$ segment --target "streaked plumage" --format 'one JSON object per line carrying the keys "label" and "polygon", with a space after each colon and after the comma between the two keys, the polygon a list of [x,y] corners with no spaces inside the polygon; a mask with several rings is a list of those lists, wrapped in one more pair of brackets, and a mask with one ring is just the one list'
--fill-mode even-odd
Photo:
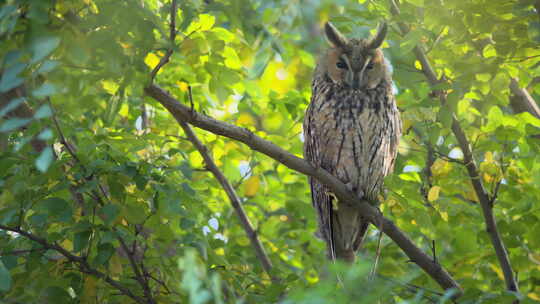
{"label": "streaked plumage", "polygon": [[[315,166],[322,167],[348,185],[358,196],[376,202],[382,186],[384,177],[391,173],[397,153],[398,142],[401,135],[401,121],[392,91],[392,80],[380,48],[386,32],[386,25],[382,26],[376,36],[371,39],[347,39],[328,22],[325,26],[325,33],[332,46],[320,59],[313,77],[311,102],[307,110],[304,122],[304,156]],[[354,261],[355,253],[361,244],[369,224],[356,209],[334,202],[335,198],[329,190],[315,179],[310,179],[313,206],[318,214],[320,236],[327,244],[329,258]]]}

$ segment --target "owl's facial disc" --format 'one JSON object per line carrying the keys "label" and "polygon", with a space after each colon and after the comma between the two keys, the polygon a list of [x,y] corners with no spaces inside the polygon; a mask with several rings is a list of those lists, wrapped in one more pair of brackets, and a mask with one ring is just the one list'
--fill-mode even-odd
{"label": "owl's facial disc", "polygon": [[367,73],[374,68],[371,56],[366,56],[362,63],[357,60],[353,60],[352,63],[346,55],[342,55],[336,64],[336,68],[343,70],[344,74],[343,81],[344,85],[354,90],[369,88],[369,83]]}

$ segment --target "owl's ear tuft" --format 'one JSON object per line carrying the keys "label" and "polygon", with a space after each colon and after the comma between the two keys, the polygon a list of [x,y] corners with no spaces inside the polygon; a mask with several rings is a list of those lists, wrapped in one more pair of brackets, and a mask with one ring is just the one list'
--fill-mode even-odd
{"label": "owl's ear tuft", "polygon": [[379,48],[382,44],[386,36],[387,32],[387,27],[388,27],[386,22],[381,22],[383,23],[379,25],[377,33],[374,37],[371,38],[368,44],[367,48],[370,49],[374,49]]}
{"label": "owl's ear tuft", "polygon": [[332,46],[341,48],[345,47],[348,43],[348,39],[343,35],[335,28],[331,22],[326,22],[325,27],[325,33],[327,38],[329,42]]}

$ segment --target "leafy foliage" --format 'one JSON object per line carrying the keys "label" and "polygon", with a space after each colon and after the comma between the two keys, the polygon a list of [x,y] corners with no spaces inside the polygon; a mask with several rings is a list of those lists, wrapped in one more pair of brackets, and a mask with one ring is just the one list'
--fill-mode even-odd
{"label": "leafy foliage", "polygon": [[[274,281],[263,269],[219,182],[207,171],[202,158],[166,110],[142,91],[151,80],[151,72],[171,48],[171,61],[158,72],[155,81],[188,105],[191,93],[194,109],[217,119],[245,127],[294,154],[302,156],[301,122],[310,94],[311,73],[324,42],[318,30],[328,18],[344,32],[365,38],[381,19],[389,19],[391,28],[384,50],[391,63],[405,131],[394,175],[389,177],[382,210],[421,247],[435,256],[463,286],[465,293],[459,303],[506,303],[518,297],[524,303],[540,302],[540,209],[534,204],[540,199],[539,120],[528,113],[515,114],[511,107],[510,80],[514,78],[538,100],[540,96],[540,22],[534,1],[402,1],[400,16],[393,16],[386,1],[314,1],[302,2],[243,0],[219,1],[178,1],[176,24],[178,31],[175,45],[169,40],[169,20],[172,2],[153,0],[136,1],[116,0],[51,1],[6,0],[0,8],[0,95],[0,225],[28,232],[86,261],[76,261],[13,230],[0,229],[0,296],[8,302],[125,303],[134,300],[91,269],[98,271],[145,300],[145,288],[134,277],[145,278],[157,303],[227,303],[331,303],[446,303],[451,293],[438,292],[438,286],[401,252],[400,248],[383,236],[376,279],[368,279],[375,260],[378,232],[371,233],[356,265],[350,268],[325,262],[323,243],[314,237],[316,224],[305,177],[237,142],[203,131],[197,133],[228,180],[234,185],[273,265]],[[515,272],[519,274],[520,295],[505,291],[503,276],[483,220],[482,213],[450,126],[454,112],[469,138],[486,189],[495,200],[494,213]],[[421,71],[413,49],[423,44],[438,75],[446,80],[437,86],[448,93],[446,104],[438,102]],[[33,110],[30,116],[11,115],[24,104]],[[400,37],[397,22],[409,24],[410,32]],[[48,143],[43,149],[36,149],[35,139]],[[25,95],[11,94],[24,86]]]}

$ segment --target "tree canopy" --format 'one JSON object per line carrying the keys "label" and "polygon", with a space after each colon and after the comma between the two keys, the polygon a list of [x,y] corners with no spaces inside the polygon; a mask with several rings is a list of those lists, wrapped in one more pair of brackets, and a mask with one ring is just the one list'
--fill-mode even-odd
{"label": "tree canopy", "polygon": [[[540,301],[540,113],[537,101],[540,97],[540,1],[434,0],[345,1],[315,0],[293,1],[269,0],[3,0],[0,12],[0,303],[452,303],[534,303]],[[319,53],[328,45],[320,30],[328,19],[345,34],[363,39],[374,33],[379,23],[388,22],[389,30],[383,49],[392,69],[397,102],[403,121],[403,134],[394,173],[386,179],[380,212],[354,196],[337,179],[302,160],[302,122],[311,92],[311,78]],[[314,176],[331,187],[340,200],[353,202],[365,211],[373,225],[354,266],[326,260],[324,243],[315,236],[316,222],[306,175]]]}

